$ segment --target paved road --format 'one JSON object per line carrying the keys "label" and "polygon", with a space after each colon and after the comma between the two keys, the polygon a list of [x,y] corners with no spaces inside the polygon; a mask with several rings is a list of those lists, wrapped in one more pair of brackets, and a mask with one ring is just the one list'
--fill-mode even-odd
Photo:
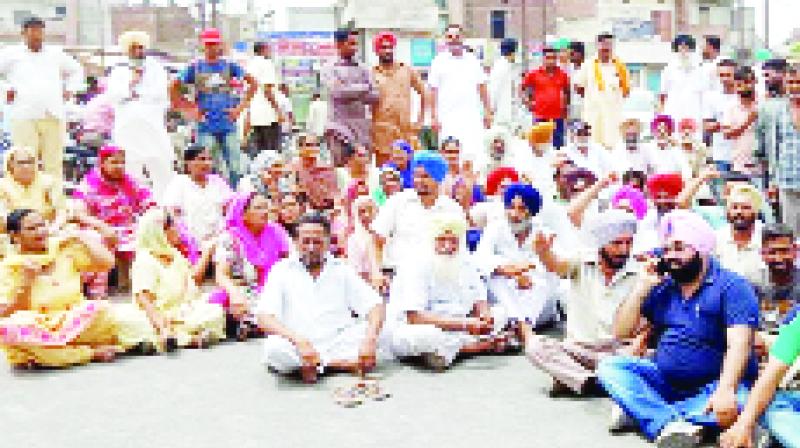
{"label": "paved road", "polygon": [[546,393],[548,378],[531,368],[523,356],[490,356],[464,360],[440,375],[413,366],[391,365],[379,370],[392,397],[384,402],[371,402],[353,410],[335,406],[330,394],[338,386],[349,384],[353,380],[345,375],[324,378],[320,385],[307,386],[269,374],[259,362],[259,341],[236,344],[224,344],[205,351],[184,350],[175,356],[125,358],[113,364],[97,364],[70,369],[17,373],[0,368],[0,447],[67,448],[75,447],[142,448],[359,447],[403,448],[424,447],[570,447],[617,448],[648,446],[639,435],[610,436],[606,431],[608,404],[602,399],[549,399]]}

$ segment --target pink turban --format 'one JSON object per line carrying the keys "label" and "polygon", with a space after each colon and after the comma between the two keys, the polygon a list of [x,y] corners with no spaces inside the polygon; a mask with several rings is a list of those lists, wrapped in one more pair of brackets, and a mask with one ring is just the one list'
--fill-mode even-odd
{"label": "pink turban", "polygon": [[647,212],[647,201],[643,193],[639,190],[629,185],[624,185],[617,190],[613,195],[611,199],[612,206],[615,208],[620,208],[620,203],[626,200],[637,220],[641,221],[645,216]]}
{"label": "pink turban", "polygon": [[693,212],[686,210],[675,210],[665,215],[661,220],[659,231],[659,235],[663,244],[677,240],[691,246],[704,255],[708,255],[714,251],[716,243],[716,236],[712,227],[699,215]]}
{"label": "pink turban", "polygon": [[389,42],[392,47],[395,47],[397,43],[397,38],[393,33],[389,32],[380,32],[374,37],[373,42],[374,51],[377,53],[382,46],[384,42]]}

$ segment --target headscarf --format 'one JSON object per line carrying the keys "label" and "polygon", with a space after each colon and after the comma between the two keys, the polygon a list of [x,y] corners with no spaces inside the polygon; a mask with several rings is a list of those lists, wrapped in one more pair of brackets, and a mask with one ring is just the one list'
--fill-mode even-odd
{"label": "headscarf", "polygon": [[373,48],[376,53],[380,50],[384,42],[389,42],[392,47],[395,47],[397,44],[397,39],[395,35],[390,32],[384,31],[378,33],[373,39]]}
{"label": "headscarf", "polygon": [[146,32],[142,31],[138,31],[130,30],[132,31],[127,31],[121,34],[118,39],[118,45],[124,52],[128,52],[131,46],[138,44],[145,48],[149,48],[150,44],[150,37]]}
{"label": "headscarf", "polygon": [[704,255],[710,254],[714,251],[716,243],[716,236],[713,229],[700,215],[688,210],[674,210],[664,216],[661,220],[659,231],[659,235],[662,242],[665,245],[672,241],[681,241],[691,246]]}
{"label": "headscarf", "polygon": [[21,156],[28,156],[34,158],[35,168],[35,175],[32,184],[36,182],[40,177],[40,172],[38,168],[38,157],[37,152],[31,147],[13,146],[12,148],[5,152],[3,163],[3,177],[9,182],[16,184],[18,183],[14,179],[11,170],[11,159],[17,160],[16,159]]}
{"label": "headscarf", "polygon": [[612,206],[615,208],[620,208],[620,203],[623,201],[627,201],[638,221],[641,220],[646,216],[648,206],[644,194],[639,190],[629,185],[625,185],[616,190],[611,199]]}
{"label": "headscarf", "polygon": [[751,204],[751,205],[757,213],[763,207],[763,199],[761,194],[756,187],[750,184],[736,184],[731,187],[728,197],[727,202],[729,204],[733,202],[742,200]]}
{"label": "headscarf", "polygon": [[513,182],[519,182],[519,176],[516,170],[510,167],[499,167],[488,174],[486,181],[486,194],[490,196],[496,195],[502,182],[505,180],[510,180]]}
{"label": "headscarf", "polygon": [[589,228],[589,232],[597,248],[599,249],[625,234],[635,234],[637,226],[637,221],[634,215],[626,211],[619,209],[609,209],[599,214],[594,220],[592,220]]}
{"label": "headscarf", "polygon": [[543,204],[543,200],[540,192],[529,184],[519,183],[514,183],[505,190],[503,198],[505,207],[509,208],[514,198],[519,196],[532,216],[537,215]]}
{"label": "headscarf", "polygon": [[[392,163],[386,163],[380,167],[379,172],[379,178],[385,173],[389,172],[393,173],[397,176],[401,183],[401,188],[403,188],[402,183],[403,179],[402,174],[398,168]],[[372,196],[376,203],[379,207],[384,205],[387,199],[386,193],[383,191],[382,186],[379,186],[373,190]]]}
{"label": "headscarf", "polygon": [[240,254],[258,269],[259,281],[259,289],[263,286],[270,269],[284,254],[289,252],[291,241],[289,236],[281,226],[270,222],[266,223],[260,235],[254,235],[249,231],[244,222],[244,213],[249,203],[256,194],[252,193],[235,195],[229,206],[226,221],[227,230],[240,250]]}
{"label": "headscarf", "polygon": [[423,167],[426,173],[432,177],[437,183],[441,183],[444,179],[447,173],[448,169],[447,163],[439,153],[427,150],[419,151],[415,154],[410,166],[412,173],[417,166]]}
{"label": "headscarf", "polygon": [[179,250],[174,247],[169,241],[164,230],[166,215],[163,209],[153,208],[144,213],[139,219],[136,231],[136,236],[135,241],[137,253],[141,251],[146,251],[155,257],[166,256],[176,259],[183,257]]}
{"label": "headscarf", "polygon": [[670,197],[674,198],[679,195],[683,188],[683,183],[681,175],[677,173],[664,173],[660,174],[655,174],[650,176],[647,181],[647,188],[649,197],[654,198],[661,192],[666,192]]}
{"label": "headscarf", "polygon": [[674,131],[675,124],[673,119],[668,115],[657,115],[651,123],[651,131],[654,135],[658,130],[659,124],[665,124],[667,128],[667,133],[671,135]]}

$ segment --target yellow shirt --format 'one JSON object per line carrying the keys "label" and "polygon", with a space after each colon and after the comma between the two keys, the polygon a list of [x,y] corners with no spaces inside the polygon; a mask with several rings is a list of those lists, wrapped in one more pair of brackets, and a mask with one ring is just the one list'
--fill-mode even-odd
{"label": "yellow shirt", "polygon": [[52,247],[47,254],[35,255],[11,254],[0,263],[0,303],[8,304],[22,283],[22,266],[29,261],[35,261],[46,267],[35,279],[31,288],[31,298],[30,309],[37,312],[46,313],[65,310],[83,300],[81,273],[91,266],[91,259],[85,246],[75,241],[53,241]]}
{"label": "yellow shirt", "polygon": [[138,251],[131,268],[132,289],[134,295],[146,291],[156,296],[154,304],[159,311],[168,312],[176,310],[184,303],[192,299],[197,291],[191,278],[191,268],[189,262],[182,257],[177,257],[167,265],[147,251]]}
{"label": "yellow shirt", "polygon": [[25,208],[31,209],[41,213],[46,220],[50,220],[54,219],[56,210],[63,207],[64,203],[63,193],[60,193],[60,189],[51,176],[42,173],[38,173],[32,184],[28,186],[24,186],[18,183],[9,177],[0,178],[0,203],[4,209],[8,212],[18,209]]}

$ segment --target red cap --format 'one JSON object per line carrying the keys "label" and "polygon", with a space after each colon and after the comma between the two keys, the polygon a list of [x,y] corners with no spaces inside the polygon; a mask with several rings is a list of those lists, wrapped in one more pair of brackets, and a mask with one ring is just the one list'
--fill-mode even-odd
{"label": "red cap", "polygon": [[221,34],[218,29],[214,28],[207,28],[201,32],[199,37],[202,44],[206,45],[209,44],[221,43],[222,39]]}

